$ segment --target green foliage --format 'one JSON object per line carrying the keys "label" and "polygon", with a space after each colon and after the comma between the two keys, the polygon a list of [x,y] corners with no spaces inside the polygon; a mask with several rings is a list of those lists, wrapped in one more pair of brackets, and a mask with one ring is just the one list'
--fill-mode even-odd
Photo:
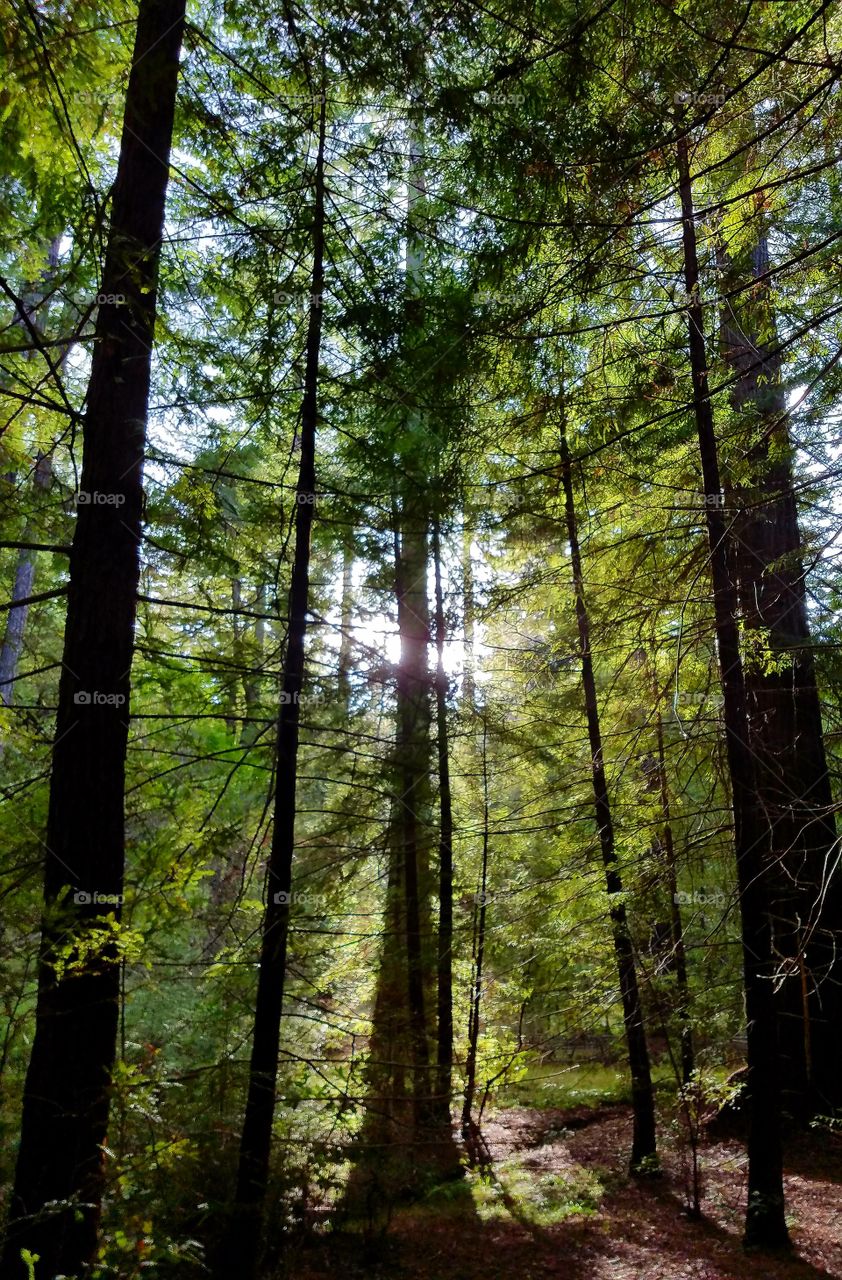
{"label": "green foliage", "polygon": [[[769,466],[793,461],[828,746],[839,775],[840,601],[833,546],[838,531],[839,293],[839,94],[830,57],[842,33],[838,11],[804,33],[792,57],[768,59],[813,12],[809,4],[749,5],[744,28],[722,3],[608,6],[588,22],[568,1],[499,10],[340,4],[293,15],[261,3],[199,6],[186,44],[163,257],[145,480],[146,500],[127,768],[127,877],[122,911],[67,936],[60,961],[68,973],[99,957],[123,969],[123,1009],[112,1105],[102,1275],[199,1275],[231,1187],[243,1112],[274,779],[274,730],[285,647],[309,282],[315,130],[321,92],[327,94],[328,217],[311,592],[296,823],[296,856],[271,1187],[271,1219],[287,1234],[337,1212],[362,1123],[395,807],[396,682],[394,544],[401,513],[441,521],[448,666],[447,712],[455,828],[454,945],[455,1102],[463,1086],[484,840],[489,854],[476,1104],[571,1108],[629,1101],[622,1020],[596,825],[560,473],[560,426],[570,442],[616,849],[655,1055],[659,1099],[668,1107],[681,1029],[674,941],[658,950],[678,886],[701,1094],[722,1103],[721,1073],[741,1054],[742,996],[730,807],[704,526],[705,502],[694,438],[673,157],[679,93],[692,138],[711,384],[726,477],[737,488],[750,480],[753,411],[738,406],[718,339],[727,307],[738,308],[758,228],[769,229],[773,277],[756,339],[784,341],[779,373],[791,442],[773,442]],[[66,586],[90,352],[135,10],[114,3],[0,6],[6,72],[0,97],[3,330],[0,336],[0,523],[5,543],[38,542],[35,594]],[[4,776],[2,977],[2,1176],[7,1181],[35,1009],[42,850],[65,607],[55,596],[30,607],[11,705],[0,707]],[[544,1226],[598,1209],[605,1183],[595,1172],[535,1173],[514,1160],[494,1183],[470,1180],[479,1213]],[[424,264],[407,286],[407,155],[422,121],[425,191],[413,213]],[[742,634],[748,671],[785,677],[793,659],[758,628]],[[439,777],[434,772],[422,815],[435,883]],[[1,585],[12,594],[22,549],[0,547]],[[37,352],[12,298],[29,298],[31,321],[51,345]],[[32,481],[38,456],[52,460],[46,491]],[[675,887],[664,849],[667,824],[674,843]]]}

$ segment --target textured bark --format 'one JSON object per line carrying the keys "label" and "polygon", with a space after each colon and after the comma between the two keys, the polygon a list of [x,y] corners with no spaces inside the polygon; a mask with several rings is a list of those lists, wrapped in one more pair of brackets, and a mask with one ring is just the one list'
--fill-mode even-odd
{"label": "textured bark", "polygon": [[265,907],[246,1107],[240,1147],[235,1203],[219,1259],[218,1276],[254,1280],[262,1252],[265,1201],[269,1176],[292,886],[301,698],[304,685],[305,649],[309,595],[310,547],[315,498],[315,454],[318,413],[318,385],[322,327],[321,299],[324,286],[324,208],[325,102],[323,96],[320,113],[314,199],[311,301],[306,347],[295,519],[294,551],[289,600],[289,623],[277,728],[276,776],[272,842],[267,870]]}
{"label": "textured bark", "polygon": [[770,892],[778,975],[775,988],[783,1107],[801,1120],[842,1107],[842,950],[838,945],[842,923],[842,880],[806,599],[805,571],[793,478],[793,459],[775,320],[768,287],[768,250],[762,234],[749,258],[733,262],[719,256],[726,289],[753,284],[733,298],[722,315],[720,332],[724,356],[739,379],[731,395],[739,426],[736,438],[740,457],[725,473],[726,504],[731,521],[736,579],[744,635],[748,725],[760,804],[772,828]]}
{"label": "textured bark", "polygon": [[625,1035],[632,1083],[633,1137],[630,1165],[632,1172],[651,1171],[657,1159],[655,1112],[649,1056],[632,940],[625,905],[622,899],[623,887],[616,854],[613,824],[605,769],[590,637],[590,622],[586,604],[569,451],[565,429],[562,425],[560,444],[567,533],[570,547],[584,699],[592,764],[592,782],[596,817],[610,909],[613,942],[623,1013]]}
{"label": "textured bark", "polygon": [[682,217],[685,286],[688,298],[688,336],[694,408],[704,485],[717,644],[723,692],[726,747],[731,785],[741,922],[747,1025],[748,1082],[750,1097],[748,1205],[745,1234],[745,1245],[772,1248],[788,1246],[783,1194],[779,1065],[773,986],[775,968],[769,896],[770,824],[760,808],[749,736],[746,691],[739,639],[737,590],[733,579],[724,513],[720,502],[722,493],[717,442],[709,393],[692,190],[686,136],[678,142],[677,155]]}
{"label": "textured bark", "polygon": [[39,1275],[78,1274],[95,1256],[104,1171],[103,1153],[109,1114],[109,1085],[115,1055],[119,996],[119,959],[110,946],[80,952],[76,943],[121,913],[107,898],[122,895],[124,859],[124,777],[142,512],[142,479],[157,283],[184,7],[169,0],[141,0],[102,283],[102,293],[124,296],[124,305],[102,305],[98,315],[84,430],[80,501],[70,560],[70,581],[50,789],[35,1038],[25,1084],[21,1138],[6,1246],[0,1271],[5,1280],[27,1275],[19,1253],[23,1247],[40,1254]]}

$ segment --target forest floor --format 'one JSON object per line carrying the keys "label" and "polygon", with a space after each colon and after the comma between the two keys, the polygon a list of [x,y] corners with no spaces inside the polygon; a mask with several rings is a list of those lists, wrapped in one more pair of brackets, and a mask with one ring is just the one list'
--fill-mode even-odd
{"label": "forest floor", "polygon": [[662,1177],[635,1181],[625,1174],[631,1138],[631,1114],[623,1105],[571,1109],[510,1107],[495,1112],[482,1128],[494,1162],[492,1177],[469,1176],[464,1182],[441,1190],[421,1205],[399,1211],[375,1247],[349,1232],[322,1235],[298,1252],[290,1272],[295,1280],[320,1280],[326,1276],[452,1280],[684,1280],[804,1280],[814,1277],[842,1278],[842,1139],[824,1132],[805,1135],[788,1144],[785,1191],[794,1253],[783,1259],[744,1252],[740,1245],[746,1193],[745,1147],[735,1140],[706,1140],[701,1150],[704,1219],[695,1222],[685,1215],[686,1168],[678,1149],[662,1143]]}

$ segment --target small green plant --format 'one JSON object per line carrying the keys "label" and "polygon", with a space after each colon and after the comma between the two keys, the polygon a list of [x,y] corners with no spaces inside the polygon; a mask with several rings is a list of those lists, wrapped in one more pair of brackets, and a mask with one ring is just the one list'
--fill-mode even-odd
{"label": "small green plant", "polygon": [[21,1259],[27,1268],[27,1280],[36,1280],[35,1273],[35,1265],[40,1259],[40,1255],[34,1254],[28,1249],[21,1250]]}

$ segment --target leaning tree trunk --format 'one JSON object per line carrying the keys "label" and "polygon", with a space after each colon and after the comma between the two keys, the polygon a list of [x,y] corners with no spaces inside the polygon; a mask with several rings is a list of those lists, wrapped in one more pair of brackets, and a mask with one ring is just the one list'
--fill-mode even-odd
{"label": "leaning tree trunk", "polygon": [[682,217],[685,285],[688,300],[689,353],[693,385],[693,400],[704,486],[717,644],[723,691],[727,759],[731,783],[738,885],[740,901],[747,1026],[748,1087],[750,1098],[748,1204],[744,1239],[747,1246],[778,1248],[788,1246],[783,1193],[779,1067],[773,984],[776,970],[770,914],[769,891],[770,830],[759,804],[749,733],[745,684],[739,638],[737,589],[732,579],[715,430],[707,376],[708,364],[703,324],[704,314],[700,293],[695,223],[687,139],[684,135],[676,145]]}
{"label": "leaning tree trunk", "polygon": [[725,359],[739,378],[730,397],[742,428],[736,433],[741,460],[725,471],[726,501],[732,523],[733,555],[744,636],[748,724],[760,804],[772,825],[770,891],[778,979],[775,985],[783,1107],[801,1120],[842,1107],[842,951],[837,944],[842,923],[842,879],[806,598],[805,573],[793,479],[793,454],[781,374],[781,358],[768,280],[768,251],[765,235],[759,236],[748,267],[720,258],[726,283],[742,287],[720,322]]}
{"label": "leaning tree trunk", "polygon": [[103,304],[98,314],[85,421],[79,507],[70,560],[70,581],[52,767],[45,862],[44,900],[35,1037],[24,1089],[21,1141],[11,1204],[11,1218],[0,1274],[7,1280],[29,1274],[20,1257],[23,1248],[40,1255],[39,1275],[78,1275],[94,1259],[104,1178],[104,1154],[118,1019],[120,966],[116,947],[95,941],[98,929],[107,937],[120,913],[124,866],[124,780],[133,638],[140,559],[143,467],[157,283],[184,12],[184,0],[141,0],[101,290],[126,301]]}
{"label": "leaning tree trunk", "polygon": [[632,1087],[633,1135],[630,1165],[632,1173],[653,1172],[657,1166],[656,1123],[650,1064],[632,940],[623,896],[623,887],[616,854],[613,824],[605,769],[590,637],[590,622],[586,604],[571,472],[571,463],[565,428],[562,423],[560,445],[567,531],[570,548],[584,697],[592,764],[592,782],[597,823],[610,907],[614,953],[617,967]]}
{"label": "leaning tree trunk", "polygon": [[324,178],[326,111],[324,94],[320,109],[314,197],[312,282],[301,418],[300,457],[296,492],[295,539],[289,601],[288,631],[277,731],[276,779],[272,841],[267,870],[266,896],[245,1117],[241,1137],[235,1203],[219,1258],[219,1279],[253,1280],[260,1260],[264,1229],[264,1208],[268,1184],[288,940],[294,846],[301,696],[303,691],[309,588],[310,547],[315,498],[315,453],[318,412],[318,380],[321,343],[325,221]]}

